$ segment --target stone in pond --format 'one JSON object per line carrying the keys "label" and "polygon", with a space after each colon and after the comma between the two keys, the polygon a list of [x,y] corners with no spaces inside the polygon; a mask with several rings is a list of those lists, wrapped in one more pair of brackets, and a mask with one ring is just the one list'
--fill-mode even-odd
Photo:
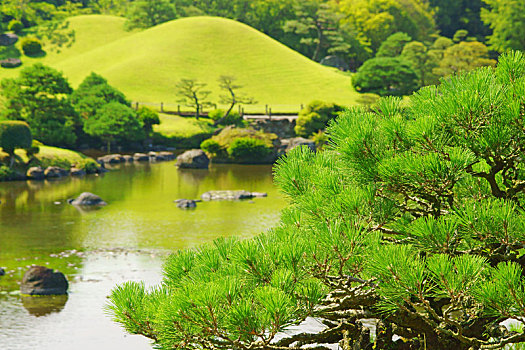
{"label": "stone in pond", "polygon": [[42,180],[45,178],[44,169],[43,169],[40,167],[31,167],[27,170],[26,175],[28,179],[37,180]]}
{"label": "stone in pond", "polygon": [[53,166],[52,166],[45,168],[44,174],[46,178],[57,178],[64,177],[69,175],[69,171],[66,170],[62,168]]}
{"label": "stone in pond", "polygon": [[213,200],[235,200],[250,199],[256,197],[266,197],[267,193],[251,192],[243,190],[233,190],[235,191],[227,190],[223,190],[221,191],[210,191],[206,192],[201,195],[201,199],[206,201]]}
{"label": "stone in pond", "polygon": [[43,266],[31,266],[24,275],[20,288],[21,295],[60,295],[67,294],[68,286],[68,282],[63,273],[48,268]]}
{"label": "stone in pond", "polygon": [[190,168],[203,169],[207,169],[209,165],[209,159],[203,151],[199,149],[195,149],[184,152],[177,157],[176,166],[180,168]]}
{"label": "stone in pond", "polygon": [[187,209],[196,208],[197,204],[196,205],[197,201],[196,200],[180,199],[173,201],[176,203],[177,207],[183,209]]}
{"label": "stone in pond", "polygon": [[104,201],[98,196],[94,194],[87,192],[83,192],[85,193],[80,194],[80,196],[73,200],[68,200],[68,203],[77,206],[104,206],[108,204]]}

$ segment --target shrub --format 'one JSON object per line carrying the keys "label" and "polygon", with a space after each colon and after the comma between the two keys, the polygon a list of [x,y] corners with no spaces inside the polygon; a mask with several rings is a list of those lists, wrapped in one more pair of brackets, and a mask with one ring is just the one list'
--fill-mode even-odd
{"label": "shrub", "polygon": [[36,55],[40,54],[42,51],[42,45],[40,41],[36,38],[28,37],[26,37],[21,40],[21,46],[23,51],[25,55],[29,56]]}
{"label": "shrub", "polygon": [[207,153],[213,155],[218,155],[223,149],[219,143],[215,140],[211,139],[206,139],[208,140],[205,140],[201,143],[200,148]]}
{"label": "shrub", "polygon": [[300,111],[295,128],[295,132],[298,136],[309,137],[320,130],[324,130],[329,121],[336,118],[343,109],[344,108],[333,103],[329,103],[317,100],[316,100],[309,103],[304,109]]}
{"label": "shrub", "polygon": [[30,148],[32,144],[32,138],[31,131],[27,123],[20,121],[4,121],[0,123],[0,147],[5,152],[13,156],[15,149],[20,148]]}
{"label": "shrub", "polygon": [[147,136],[151,135],[151,134],[153,130],[153,125],[157,125],[160,124],[160,119],[158,113],[152,109],[144,106],[141,106],[137,111],[137,116],[139,120],[143,123],[143,128],[146,135]]}
{"label": "shrub", "polygon": [[8,30],[13,32],[16,33],[20,33],[24,28],[24,26],[22,22],[15,19],[14,19],[10,21],[8,25]]}
{"label": "shrub", "polygon": [[97,172],[99,167],[99,164],[93,159],[89,158],[85,158],[79,161],[78,161],[73,165],[72,166],[76,167],[76,168],[84,170],[87,174],[93,174]]}
{"label": "shrub", "polygon": [[252,160],[256,161],[261,160],[267,157],[271,154],[271,148],[262,140],[254,138],[246,137],[238,138],[232,141],[232,142],[227,149],[227,152],[230,157],[237,161],[241,161]]}
{"label": "shrub", "polygon": [[[228,117],[223,120],[220,124],[221,125],[235,125],[239,126],[243,124],[243,120],[242,116],[238,113],[238,111],[233,110],[229,113]],[[221,109],[216,109],[209,112],[208,117],[213,120],[217,121],[222,118],[225,115],[226,111]]]}
{"label": "shrub", "polygon": [[418,76],[408,61],[397,57],[380,57],[367,60],[358,70],[353,79],[353,83],[356,89],[361,92],[366,92],[375,93],[381,96],[385,96],[389,95],[396,96],[401,96],[408,95],[418,88]]}
{"label": "shrub", "polygon": [[19,178],[19,174],[16,171],[9,167],[4,165],[0,165],[0,181],[8,181],[15,180]]}
{"label": "shrub", "polygon": [[40,142],[36,140],[32,140],[31,147],[25,149],[27,157],[31,159],[33,157],[40,152],[40,146],[44,145]]}

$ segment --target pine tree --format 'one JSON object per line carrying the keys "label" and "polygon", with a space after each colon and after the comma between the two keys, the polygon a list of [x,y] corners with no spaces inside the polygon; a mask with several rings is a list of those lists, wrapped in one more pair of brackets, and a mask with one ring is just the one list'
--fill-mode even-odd
{"label": "pine tree", "polygon": [[[276,181],[291,202],[277,227],[252,239],[223,238],[194,250],[183,250],[172,255],[165,263],[163,283],[148,290],[142,283],[128,282],[113,289],[108,307],[115,320],[129,332],[152,338],[160,349],[296,349],[315,344],[315,349],[327,349],[326,344],[339,344],[344,349],[500,349],[506,345],[525,341],[525,333],[509,331],[498,324],[507,319],[520,320],[525,314],[524,246],[525,238],[525,137],[525,56],[517,51],[501,56],[498,68],[487,67],[449,77],[438,86],[427,87],[414,94],[408,107],[398,97],[383,98],[371,111],[352,107],[327,129],[332,142],[327,150],[315,154],[307,148],[296,148],[278,162],[275,169]],[[317,333],[284,334],[280,332],[293,324],[299,324],[311,315],[326,324],[326,329]],[[377,330],[373,341],[364,319],[376,322]]]}

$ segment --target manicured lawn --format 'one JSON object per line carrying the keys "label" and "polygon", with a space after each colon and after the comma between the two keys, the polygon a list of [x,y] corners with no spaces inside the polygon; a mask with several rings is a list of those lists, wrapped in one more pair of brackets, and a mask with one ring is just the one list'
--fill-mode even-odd
{"label": "manicured lawn", "polygon": [[[236,77],[245,94],[253,97],[258,101],[256,105],[246,106],[246,111],[264,112],[267,104],[274,112],[287,112],[298,111],[301,105],[316,99],[336,102],[345,105],[354,105],[359,94],[352,88],[350,76],[314,62],[254,29],[248,26],[232,20],[214,17],[193,17],[176,20],[139,32],[128,32],[123,29],[124,19],[112,16],[92,15],[70,18],[70,27],[75,30],[75,40],[71,47],[62,48],[59,53],[49,51],[43,58],[23,58],[25,65],[39,61],[63,71],[75,87],[90,73],[95,72],[107,78],[109,82],[124,92],[131,100],[147,103],[164,103],[170,109],[177,105],[175,84],[182,78],[197,79],[208,84],[207,88],[211,91],[210,100],[218,103],[220,91],[217,80],[220,75],[230,75]],[[18,69],[0,69],[0,77],[15,76]]]}
{"label": "manicured lawn", "polygon": [[162,124],[154,126],[154,131],[161,133],[163,135],[170,137],[176,136],[177,137],[190,137],[197,134],[212,133],[215,129],[212,125],[213,122],[209,119],[205,118],[196,119],[191,117],[184,117],[173,115],[163,114],[159,114],[159,116]]}
{"label": "manicured lawn", "polygon": [[[82,160],[88,158],[88,157],[78,152],[66,149],[59,148],[50,146],[39,146],[40,150],[36,157],[39,161],[46,160],[63,160],[73,164]],[[24,150],[19,149],[14,152],[23,162],[27,162],[28,159]],[[2,152],[0,147],[0,159],[7,157],[6,153]]]}

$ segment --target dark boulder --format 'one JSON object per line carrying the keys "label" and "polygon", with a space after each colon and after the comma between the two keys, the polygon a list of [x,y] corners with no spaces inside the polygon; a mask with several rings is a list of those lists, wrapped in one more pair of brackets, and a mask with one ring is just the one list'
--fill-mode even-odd
{"label": "dark boulder", "polygon": [[69,175],[69,171],[59,167],[50,166],[45,169],[44,174],[46,178],[57,178],[64,177]]}
{"label": "dark boulder", "polygon": [[124,162],[128,163],[133,162],[133,156],[129,155],[123,155],[122,158]]}
{"label": "dark boulder", "polygon": [[86,173],[83,169],[75,168],[71,168],[70,171],[70,175],[73,176],[82,176],[86,175]]}
{"label": "dark boulder", "polygon": [[118,164],[123,162],[124,160],[123,156],[119,154],[110,154],[112,155],[108,155],[100,157],[97,158],[97,161],[102,164]]}
{"label": "dark boulder", "polygon": [[72,199],[68,200],[68,203],[77,206],[104,206],[108,204],[104,201],[98,196],[94,194],[87,192],[85,192],[81,194],[76,199],[72,200]]}
{"label": "dark boulder", "polygon": [[4,269],[0,267],[0,276],[4,276],[5,274],[5,270]]}
{"label": "dark boulder", "polygon": [[202,150],[198,149],[194,149],[185,152],[181,154],[177,157],[176,166],[180,168],[190,168],[203,169],[207,169],[209,165],[209,159],[206,154]]}
{"label": "dark boulder", "polygon": [[68,286],[68,282],[63,273],[48,268],[43,266],[31,266],[24,276],[20,288],[21,294],[26,295],[60,295],[67,294]]}
{"label": "dark boulder", "polygon": [[196,208],[197,204],[196,203],[200,201],[198,200],[179,199],[174,201],[176,203],[177,207],[183,209],[187,209]]}
{"label": "dark boulder", "polygon": [[167,160],[173,160],[175,159],[175,155],[171,152],[165,151],[163,151],[158,153],[158,157],[162,157]]}
{"label": "dark boulder", "polygon": [[135,153],[133,156],[134,161],[141,162],[145,162],[150,160],[150,158],[147,154],[141,153]]}
{"label": "dark boulder", "polygon": [[206,201],[215,200],[234,200],[251,199],[255,197],[266,197],[267,195],[266,193],[252,192],[241,190],[230,191],[228,190],[223,190],[221,191],[210,191],[206,192],[201,195],[201,199]]}
{"label": "dark boulder", "polygon": [[45,178],[44,169],[43,169],[40,167],[32,167],[27,170],[26,175],[28,179],[37,180],[42,180]]}

